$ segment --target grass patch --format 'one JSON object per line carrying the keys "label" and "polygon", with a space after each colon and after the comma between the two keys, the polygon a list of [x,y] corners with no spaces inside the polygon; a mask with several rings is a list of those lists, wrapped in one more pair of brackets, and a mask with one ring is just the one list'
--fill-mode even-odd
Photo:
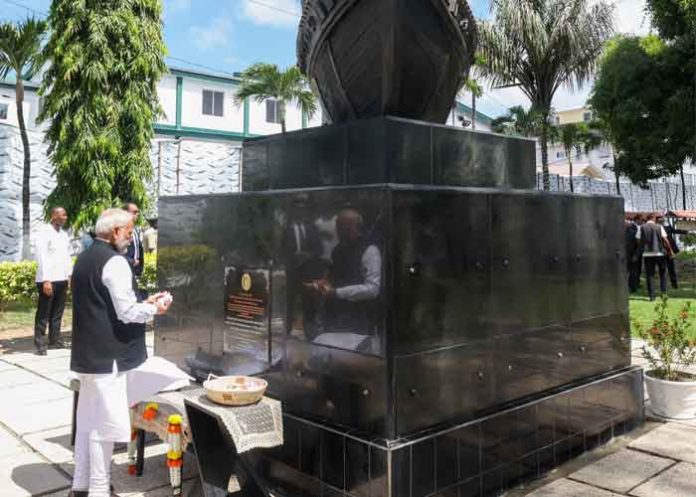
{"label": "grass patch", "polygon": [[[29,331],[33,331],[36,308],[36,303],[30,302],[14,302],[7,304],[5,309],[0,315],[0,332],[8,330],[25,329]],[[65,309],[62,322],[62,330],[68,330],[71,328],[72,318],[72,309],[68,302]]]}

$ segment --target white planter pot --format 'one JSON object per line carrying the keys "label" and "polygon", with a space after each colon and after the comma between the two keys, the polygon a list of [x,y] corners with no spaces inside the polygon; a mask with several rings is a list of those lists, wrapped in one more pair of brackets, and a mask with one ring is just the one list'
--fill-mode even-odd
{"label": "white planter pot", "polygon": [[650,400],[652,411],[659,416],[674,419],[696,419],[696,381],[680,382],[668,381],[652,377],[647,371],[644,376]]}

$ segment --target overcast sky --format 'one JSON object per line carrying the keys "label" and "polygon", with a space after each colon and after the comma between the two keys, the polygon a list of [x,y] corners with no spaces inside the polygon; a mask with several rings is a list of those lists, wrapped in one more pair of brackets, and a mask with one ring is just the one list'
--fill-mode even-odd
{"label": "overcast sky", "polygon": [[[284,66],[295,64],[295,41],[300,5],[299,0],[164,0],[165,16],[165,35],[170,57],[167,62],[173,66],[230,73],[240,71],[254,62],[269,62]],[[623,33],[644,34],[649,31],[649,22],[644,13],[645,0],[615,0],[616,14],[615,18],[617,31]],[[493,90],[485,87],[486,95],[479,101],[478,108],[483,112],[493,117],[506,113],[508,107],[520,104],[528,107],[529,102],[518,89]],[[16,20],[31,15],[42,17],[47,14],[51,0],[0,0],[0,20]],[[575,93],[567,89],[558,90],[553,105],[558,111],[583,105],[591,88],[589,86]],[[489,16],[489,0],[469,0],[475,15],[482,20]],[[464,100],[469,100],[470,96],[464,95]]]}

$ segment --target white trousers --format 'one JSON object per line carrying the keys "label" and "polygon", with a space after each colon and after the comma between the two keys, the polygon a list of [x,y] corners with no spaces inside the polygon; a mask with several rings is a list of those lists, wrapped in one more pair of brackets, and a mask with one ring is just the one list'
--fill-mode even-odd
{"label": "white trousers", "polygon": [[76,491],[88,491],[89,497],[110,497],[110,467],[114,446],[114,442],[98,440],[90,438],[90,432],[76,432],[74,452],[75,465],[72,489]]}

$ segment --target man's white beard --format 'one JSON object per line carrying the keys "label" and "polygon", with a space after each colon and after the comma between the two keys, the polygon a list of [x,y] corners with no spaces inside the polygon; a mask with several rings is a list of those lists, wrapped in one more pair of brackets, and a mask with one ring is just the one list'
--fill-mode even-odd
{"label": "man's white beard", "polygon": [[126,240],[122,241],[116,241],[114,242],[114,246],[119,254],[123,254],[122,255],[126,253],[129,245],[130,245],[130,241],[129,240]]}

